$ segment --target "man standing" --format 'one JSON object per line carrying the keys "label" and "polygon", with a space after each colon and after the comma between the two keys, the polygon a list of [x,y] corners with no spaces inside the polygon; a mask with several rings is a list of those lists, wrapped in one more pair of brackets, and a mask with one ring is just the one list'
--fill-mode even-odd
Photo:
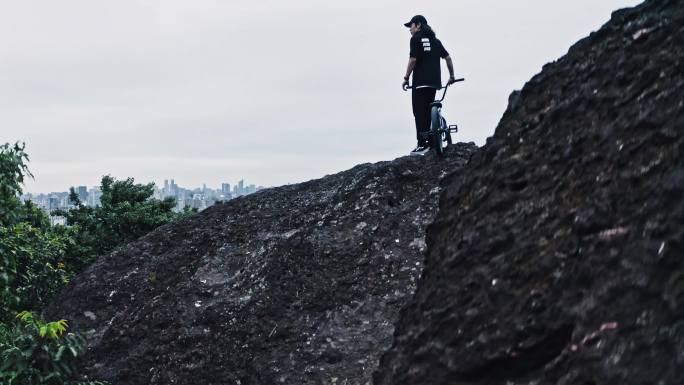
{"label": "man standing", "polygon": [[402,87],[405,92],[409,84],[409,77],[413,72],[412,100],[413,112],[416,128],[417,146],[411,153],[422,154],[428,151],[429,147],[430,113],[430,105],[435,99],[436,90],[441,88],[441,73],[440,58],[445,58],[450,75],[448,85],[455,82],[452,60],[433,30],[422,15],[416,15],[409,22],[404,24],[409,29],[412,36],[410,40],[410,56]]}

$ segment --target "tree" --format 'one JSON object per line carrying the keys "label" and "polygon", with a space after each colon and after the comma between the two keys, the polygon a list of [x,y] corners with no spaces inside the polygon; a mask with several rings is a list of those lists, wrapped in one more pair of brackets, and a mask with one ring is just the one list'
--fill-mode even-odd
{"label": "tree", "polygon": [[[55,213],[65,216],[70,226],[51,225],[47,213],[30,201],[22,203],[19,198],[25,177],[33,177],[27,168],[28,156],[24,151],[24,144],[11,146],[7,144],[0,146],[0,382],[12,384],[77,384],[81,385],[102,384],[101,382],[71,380],[78,377],[78,361],[85,350],[85,338],[76,332],[62,335],[66,329],[66,321],[45,322],[34,317],[30,310],[39,311],[61,290],[70,277],[81,271],[99,255],[104,254],[115,247],[139,237],[159,226],[189,214],[173,213],[174,199],[157,200],[152,198],[154,184],[136,185],[131,177],[122,182],[105,175],[102,180],[102,206],[95,208],[84,207],[72,187],[69,199],[76,205],[74,209]],[[14,315],[21,310],[19,314],[22,323],[16,323]]]}
{"label": "tree", "polygon": [[16,222],[19,208],[21,204],[18,197],[22,192],[22,186],[25,177],[34,177],[29,171],[26,163],[29,161],[28,155],[24,152],[25,144],[17,142],[13,145],[6,143],[0,147],[0,226],[8,226]]}
{"label": "tree", "polygon": [[19,297],[14,289],[20,262],[17,257],[17,250],[9,245],[11,241],[12,245],[15,240],[7,237],[15,233],[13,227],[20,218],[21,210],[21,203],[18,197],[22,191],[22,186],[25,176],[32,177],[26,164],[29,158],[24,151],[25,145],[18,142],[11,146],[8,142],[0,147],[0,312],[0,321],[4,318],[11,307],[19,302]]}
{"label": "tree", "polygon": [[80,270],[94,261],[97,257],[108,253],[117,247],[135,240],[160,226],[177,220],[192,213],[176,213],[172,210],[176,204],[175,198],[168,198],[161,200],[153,198],[154,190],[154,184],[135,184],[133,177],[118,181],[107,175],[102,178],[100,187],[102,192],[101,205],[97,207],[88,207],[83,205],[73,188],[70,191],[70,201],[75,207],[68,210],[58,210],[52,214],[65,217],[67,225],[74,227],[74,243],[67,251],[67,263]]}
{"label": "tree", "polygon": [[159,226],[173,221],[190,213],[176,214],[173,210],[176,201],[172,198],[161,200],[153,199],[154,184],[135,184],[132,178],[120,181],[108,176],[102,178],[101,187],[102,193],[101,206],[94,208],[83,205],[72,187],[69,198],[76,208],[53,213],[66,217],[68,227],[51,225],[47,213],[30,201],[22,203],[19,199],[25,178],[32,177],[27,165],[29,158],[25,151],[25,145],[17,142],[13,145],[7,144],[0,146],[0,321],[12,319],[14,313],[20,310],[39,310],[53,298],[70,278],[82,271],[100,255],[106,254],[116,247],[136,239]]}
{"label": "tree", "polygon": [[4,263],[0,271],[4,281],[0,298],[0,321],[12,319],[13,314],[21,310],[39,310],[60,291],[73,273],[68,271],[65,262],[65,252],[71,241],[69,234],[47,231],[34,227],[29,223],[18,223],[8,227],[0,227],[0,255]]}
{"label": "tree", "polygon": [[24,151],[24,144],[6,145],[0,146],[0,322],[11,320],[16,312],[22,310],[40,310],[56,295],[70,278],[82,271],[99,256],[106,254],[117,247],[141,237],[159,226],[189,215],[194,212],[174,213],[175,200],[171,198],[160,200],[153,198],[154,184],[135,184],[133,178],[118,181],[109,176],[103,177],[101,183],[101,207],[88,207],[83,205],[74,189],[70,189],[70,199],[75,207],[69,210],[54,211],[53,215],[65,216],[68,226],[51,225],[48,214],[30,201],[22,203],[19,199],[25,177],[33,177],[27,168],[28,156]]}

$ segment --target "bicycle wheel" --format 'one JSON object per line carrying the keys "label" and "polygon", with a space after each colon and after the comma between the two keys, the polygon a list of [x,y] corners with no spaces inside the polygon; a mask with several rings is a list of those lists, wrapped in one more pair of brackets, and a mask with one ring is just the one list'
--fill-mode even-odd
{"label": "bicycle wheel", "polygon": [[447,143],[447,147],[452,144],[452,139],[448,125],[444,117],[442,115],[441,119],[442,125],[441,125],[443,132],[443,143],[444,141]]}
{"label": "bicycle wheel", "polygon": [[439,157],[443,156],[442,138],[442,134],[440,128],[440,118],[439,109],[437,106],[433,106],[431,110],[431,128],[432,144]]}

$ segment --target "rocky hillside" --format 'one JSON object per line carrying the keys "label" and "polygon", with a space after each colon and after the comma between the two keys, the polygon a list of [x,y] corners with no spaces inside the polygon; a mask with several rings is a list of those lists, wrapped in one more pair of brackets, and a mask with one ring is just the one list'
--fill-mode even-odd
{"label": "rocky hillside", "polygon": [[464,171],[449,177],[441,197],[438,217],[428,230],[428,253],[425,270],[414,299],[400,316],[393,347],[382,359],[374,383],[383,385],[536,384],[616,385],[635,384],[684,384],[684,0],[650,0],[635,8],[616,12],[606,26],[573,46],[565,57],[549,65],[514,95],[494,135],[474,157]]}
{"label": "rocky hillside", "polygon": [[369,384],[382,352],[389,348],[398,313],[414,292],[424,258],[426,226],[434,220],[438,205],[440,182],[448,172],[458,171],[476,149],[474,144],[453,146],[443,161],[432,156],[400,158],[394,161],[360,165],[344,172],[304,183],[274,188],[211,207],[188,220],[159,229],[100,260],[72,282],[47,312],[50,318],[61,317],[69,319],[74,329],[95,329],[84,370],[91,377],[120,385],[153,384]]}

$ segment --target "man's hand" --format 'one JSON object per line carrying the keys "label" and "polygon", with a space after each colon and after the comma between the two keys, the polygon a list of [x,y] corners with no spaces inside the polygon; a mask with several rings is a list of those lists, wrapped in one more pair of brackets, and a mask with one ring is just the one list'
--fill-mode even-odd
{"label": "man's hand", "polygon": [[405,92],[406,91],[409,85],[409,78],[415,67],[417,59],[413,57],[409,57],[409,60],[407,66],[406,74],[404,77],[404,81],[402,84],[402,88]]}
{"label": "man's hand", "polygon": [[451,76],[448,81],[447,85],[450,85],[456,82],[456,80],[454,76]]}

